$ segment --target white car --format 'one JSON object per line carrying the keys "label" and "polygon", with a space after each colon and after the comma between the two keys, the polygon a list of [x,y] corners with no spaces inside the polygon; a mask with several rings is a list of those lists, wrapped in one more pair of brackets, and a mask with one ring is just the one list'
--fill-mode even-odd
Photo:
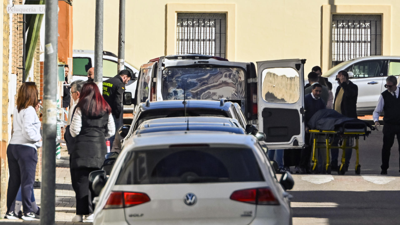
{"label": "white car", "polygon": [[339,71],[344,70],[348,72],[351,81],[358,86],[357,113],[360,115],[371,114],[377,105],[380,94],[386,90],[384,86],[386,83],[387,76],[392,75],[399,77],[400,73],[400,57],[392,56],[370,56],[366,57],[358,58],[343,62],[330,69],[329,71],[325,72],[322,76],[326,78],[331,82],[333,86],[332,90],[334,95],[338,84],[335,79]]}
{"label": "white car", "polygon": [[[73,50],[73,76],[72,81],[81,80],[87,80],[87,70],[94,66],[94,51],[88,50]],[[103,81],[115,76],[118,72],[118,57],[114,54],[110,52],[103,51]],[[136,89],[136,81],[129,83],[126,87],[126,92],[131,92],[134,96]],[[133,74],[137,77],[139,73],[138,74],[138,70],[131,65],[125,61],[125,69],[129,70]],[[132,112],[133,108],[133,105],[130,106],[124,105],[124,111]]]}
{"label": "white car", "polygon": [[294,183],[290,173],[284,174],[280,182],[278,182],[271,166],[261,147],[254,136],[221,132],[183,131],[174,131],[167,134],[157,133],[142,134],[128,140],[123,151],[117,160],[106,184],[104,171],[99,173],[94,179],[92,188],[98,193],[101,188],[101,193],[96,202],[96,208],[94,214],[94,225],[158,224],[292,224],[292,215],[290,206],[289,195],[285,190],[293,187]]}

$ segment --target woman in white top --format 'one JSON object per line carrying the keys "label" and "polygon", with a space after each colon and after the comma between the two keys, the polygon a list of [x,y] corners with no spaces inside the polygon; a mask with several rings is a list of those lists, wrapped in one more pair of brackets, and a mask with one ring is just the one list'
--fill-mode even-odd
{"label": "woman in white top", "polygon": [[37,147],[41,147],[41,136],[40,132],[41,124],[36,112],[39,106],[38,101],[38,92],[35,83],[31,82],[25,82],[18,91],[17,106],[14,110],[13,117],[13,131],[11,139],[7,149],[8,165],[10,173],[7,194],[7,212],[6,217],[11,217],[13,213],[12,204],[16,198],[19,187],[21,186],[22,201],[23,209],[23,220],[36,220],[38,217],[32,209],[31,198],[35,176],[36,167],[38,159],[37,152]]}
{"label": "woman in white top", "polygon": [[76,194],[76,215],[73,219],[72,222],[81,222],[83,219],[83,214],[87,216],[86,220],[90,220],[93,211],[92,200],[92,196],[90,195],[88,177],[90,172],[100,169],[104,162],[107,151],[106,138],[114,135],[115,131],[115,127],[110,107],[101,94],[96,84],[92,82],[87,82],[82,88],[79,99],[70,127],[71,136],[75,138],[74,147],[70,153],[70,164],[72,185]]}

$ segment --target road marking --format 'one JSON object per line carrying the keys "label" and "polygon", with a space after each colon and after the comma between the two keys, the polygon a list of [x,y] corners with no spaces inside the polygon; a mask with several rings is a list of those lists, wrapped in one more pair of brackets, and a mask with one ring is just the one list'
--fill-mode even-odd
{"label": "road marking", "polygon": [[386,184],[390,182],[395,180],[397,178],[392,177],[380,176],[366,176],[362,175],[362,176],[364,179],[365,180],[371,182],[375,184]]}
{"label": "road marking", "polygon": [[324,218],[306,217],[293,217],[293,224],[296,225],[330,225],[329,220],[328,218]]}
{"label": "road marking", "polygon": [[338,207],[338,204],[334,202],[291,202],[291,207],[294,208],[334,208]]}
{"label": "road marking", "polygon": [[311,183],[318,184],[322,184],[330,182],[334,180],[334,177],[331,175],[311,175],[307,176],[302,176],[301,179],[305,181],[307,181]]}

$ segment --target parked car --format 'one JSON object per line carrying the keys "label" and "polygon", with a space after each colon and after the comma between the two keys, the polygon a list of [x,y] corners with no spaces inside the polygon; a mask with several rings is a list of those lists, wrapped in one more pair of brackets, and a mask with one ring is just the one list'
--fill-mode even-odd
{"label": "parked car", "polygon": [[140,124],[134,133],[134,135],[139,135],[144,133],[157,132],[165,132],[179,130],[200,130],[214,132],[227,132],[241,134],[245,134],[245,130],[239,123],[236,119],[219,117],[210,117],[182,117],[166,118],[154,119],[148,120]]}
{"label": "parked car", "polygon": [[126,146],[117,160],[108,179],[104,171],[95,171],[92,188],[96,194],[101,193],[96,200],[96,208],[94,214],[94,225],[119,224],[153,224],[157,223],[170,224],[292,224],[292,212],[290,207],[289,194],[285,191],[293,187],[294,182],[289,173],[285,173],[279,183],[271,166],[261,147],[254,136],[221,132],[183,131],[173,131],[166,134],[158,132],[142,134],[126,141]]}
{"label": "parked car", "polygon": [[227,101],[237,103],[246,122],[258,126],[260,131],[266,133],[268,146],[274,149],[302,148],[304,144],[304,127],[303,118],[304,92],[303,88],[304,84],[303,72],[305,60],[295,59],[257,62],[257,72],[253,63],[233,62],[217,57],[204,55],[191,54],[187,55],[174,55],[156,58],[141,66],[137,86],[136,93],[132,94],[134,104],[138,105],[148,100],[152,102],[177,100],[219,100],[223,98]]}
{"label": "parked car", "polygon": [[339,71],[344,70],[348,72],[351,81],[358,86],[358,90],[357,113],[360,115],[372,114],[377,104],[380,94],[385,90],[386,79],[388,75],[393,75],[399,78],[400,74],[400,57],[392,56],[371,56],[367,57],[358,58],[343,62],[337,65],[326,72],[322,76],[327,78],[334,85],[332,90],[334,94],[338,85],[337,81],[335,79]]}
{"label": "parked car", "polygon": [[[87,80],[87,70],[94,66],[94,51],[88,50],[73,50],[73,81],[78,80]],[[114,54],[107,51],[103,51],[103,80],[106,80],[117,75],[118,67],[118,57]],[[136,89],[136,81],[131,81],[133,82],[128,83],[126,87],[126,92],[135,93]],[[138,75],[138,70],[127,62],[125,62],[125,69],[129,70],[133,74]],[[124,112],[132,112],[133,108],[133,105],[124,105]]]}

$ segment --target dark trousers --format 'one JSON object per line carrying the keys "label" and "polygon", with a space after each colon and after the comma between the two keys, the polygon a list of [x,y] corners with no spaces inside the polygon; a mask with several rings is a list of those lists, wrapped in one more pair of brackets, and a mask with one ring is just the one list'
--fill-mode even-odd
{"label": "dark trousers", "polygon": [[72,186],[76,194],[76,214],[79,215],[88,215],[92,213],[93,213],[93,198],[89,189],[89,181],[88,179],[89,173],[95,170],[98,170],[98,168],[78,168],[76,169],[71,169]]}
{"label": "dark trousers", "polygon": [[[385,123],[384,127],[383,128],[383,139],[382,158],[382,162],[381,169],[386,171],[389,167],[389,161],[391,148],[393,145],[395,136],[396,134],[399,146],[399,152],[400,150],[400,125],[391,124]],[[399,158],[399,162],[400,164],[400,160]]]}
{"label": "dark trousers", "polygon": [[310,165],[310,161],[311,157],[312,147],[310,144],[310,133],[305,133],[305,142],[306,146],[301,151],[301,156],[299,166],[306,169],[309,169]]}
{"label": "dark trousers", "polygon": [[12,207],[14,201],[15,201],[19,188],[21,187],[22,202],[24,214],[25,213],[33,212],[31,204],[31,198],[35,176],[37,162],[38,158],[36,149],[28,146],[20,145],[9,144],[7,149],[8,165],[10,174],[9,179],[7,194],[7,211],[15,211]]}
{"label": "dark trousers", "polygon": [[[120,117],[117,119],[113,114],[113,117],[115,125],[115,131],[118,132],[118,130],[123,124],[123,114],[121,113]],[[115,135],[114,135],[108,139],[110,142],[110,148],[112,148],[114,140],[115,140]]]}
{"label": "dark trousers", "polygon": [[[338,163],[339,149],[331,149],[331,165],[335,167],[336,166],[338,166]],[[350,161],[352,154],[352,148],[346,148],[345,153],[345,164],[343,165],[346,169],[346,171],[349,166]],[[347,138],[346,142],[346,146],[348,147],[352,146],[352,142],[353,143],[351,138]],[[332,146],[338,146],[339,144],[339,138],[335,138],[332,144]]]}

